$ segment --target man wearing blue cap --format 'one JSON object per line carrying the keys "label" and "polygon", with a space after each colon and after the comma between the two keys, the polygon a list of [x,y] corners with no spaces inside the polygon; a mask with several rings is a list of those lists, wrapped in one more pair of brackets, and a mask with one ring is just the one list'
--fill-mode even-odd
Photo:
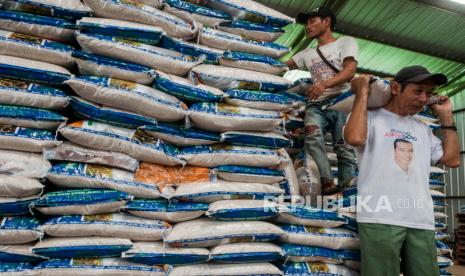
{"label": "man wearing blue cap", "polygon": [[[369,76],[363,75],[352,80],[352,90],[356,95],[353,109],[344,129],[344,141],[355,148],[359,167],[357,209],[357,216],[362,262],[361,275],[372,276],[399,275],[401,266],[405,276],[439,276],[437,260],[433,203],[429,187],[430,165],[438,162],[449,167],[458,167],[460,163],[460,148],[452,111],[452,104],[446,96],[432,95],[436,87],[448,83],[444,74],[432,74],[423,66],[410,66],[400,70],[391,84],[392,98],[386,106],[372,110],[367,109],[369,86]],[[428,125],[412,117],[427,105],[440,117],[442,141],[434,135]]]}
{"label": "man wearing blue cap", "polygon": [[305,149],[317,163],[319,168],[323,194],[330,194],[337,192],[338,188],[334,182],[329,161],[325,150],[324,131],[329,130],[332,136],[334,148],[338,158],[338,181],[339,185],[350,180],[353,176],[355,167],[353,152],[343,143],[342,128],[345,123],[346,115],[334,110],[325,110],[323,107],[339,94],[350,89],[349,81],[353,78],[356,71],[358,46],[354,38],[346,36],[335,38],[332,33],[336,23],[336,18],[333,12],[327,7],[320,7],[307,14],[303,13],[298,15],[297,22],[305,25],[307,36],[313,39],[317,39],[317,48],[308,48],[298,53],[290,60],[286,62],[290,69],[297,69],[306,70],[310,72],[314,85],[307,91],[306,95],[311,103],[306,107],[305,124]]}

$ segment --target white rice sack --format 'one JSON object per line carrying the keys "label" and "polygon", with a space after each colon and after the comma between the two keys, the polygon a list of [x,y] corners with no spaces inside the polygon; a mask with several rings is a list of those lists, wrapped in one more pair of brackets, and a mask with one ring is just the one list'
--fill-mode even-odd
{"label": "white rice sack", "polygon": [[266,262],[273,262],[281,259],[284,257],[284,253],[280,247],[276,245],[271,243],[249,242],[245,242],[243,243],[239,243],[219,245],[211,249],[210,256],[211,256],[210,260],[215,262],[228,263],[243,263]]}
{"label": "white rice sack", "polygon": [[108,237],[125,238],[134,241],[158,241],[171,230],[171,225],[165,221],[140,218],[126,214],[112,213],[114,214],[88,215],[77,215],[54,217],[48,219],[39,229],[46,233],[47,235],[57,237],[80,237],[93,236]]}
{"label": "white rice sack", "polygon": [[39,84],[29,82],[25,82],[11,79],[0,78],[0,103],[2,104],[23,106],[47,109],[63,109],[68,105],[69,97],[62,91],[56,88],[46,86]]}
{"label": "white rice sack", "polygon": [[203,264],[191,265],[175,267],[167,273],[170,276],[199,276],[203,275],[220,276],[226,276],[241,275],[248,276],[257,275],[278,276],[283,275],[281,271],[276,267],[269,263],[252,263],[248,264]]}
{"label": "white rice sack", "polygon": [[89,188],[112,189],[128,193],[141,198],[159,198],[162,187],[159,187],[157,183],[149,181],[138,171],[134,172],[98,165],[79,163],[74,163],[71,162],[67,163],[55,164],[46,177],[57,186],[69,188]]}
{"label": "white rice sack", "polygon": [[99,35],[111,37],[153,45],[158,45],[165,34],[164,30],[158,27],[127,21],[104,18],[87,17],[77,21],[77,26],[81,32],[89,34]]}
{"label": "white rice sack", "polygon": [[71,54],[74,49],[73,47],[57,42],[34,36],[18,33],[8,31],[0,30],[0,54],[3,55],[13,56],[23,58],[45,62],[69,68],[75,64]]}
{"label": "white rice sack", "polygon": [[189,1],[171,0],[165,0],[165,4],[163,10],[186,21],[191,23],[198,22],[204,26],[210,27],[214,27],[215,25],[233,19],[230,15],[224,12],[206,7],[190,3]]}
{"label": "white rice sack", "polygon": [[220,142],[220,135],[216,133],[210,132],[189,128],[180,127],[176,125],[166,124],[157,124],[155,125],[149,125],[138,128],[151,136],[152,136],[177,146],[187,146],[208,145],[218,143]]}
{"label": "white rice sack", "polygon": [[279,216],[274,220],[279,223],[289,224],[293,224],[306,226],[321,227],[333,228],[341,226],[347,223],[347,220],[336,212],[319,209],[306,206],[292,205],[288,206],[280,206],[280,212]]}
{"label": "white rice sack", "polygon": [[430,190],[430,193],[433,199],[442,199],[446,198],[446,194],[443,193],[439,191],[435,190]]}
{"label": "white rice sack", "polygon": [[452,259],[446,257],[440,256],[438,256],[437,261],[439,268],[446,268],[454,265],[454,263]]}
{"label": "white rice sack", "polygon": [[251,40],[268,42],[272,42],[278,39],[285,32],[281,28],[270,25],[266,25],[258,23],[249,22],[249,21],[234,20],[220,23],[213,27],[219,30],[238,35]]}
{"label": "white rice sack", "polygon": [[132,243],[129,239],[97,237],[86,237],[84,238],[78,237],[72,238],[48,238],[38,242],[37,244],[32,247],[32,252],[36,254],[54,259],[63,259],[81,257],[119,257],[121,253],[132,248]]}
{"label": "white rice sack", "polygon": [[450,238],[450,235],[442,232],[435,232],[435,239],[438,241],[443,241]]}
{"label": "white rice sack", "polygon": [[1,219],[0,230],[0,242],[2,245],[15,244],[23,244],[31,242],[42,238],[44,234],[37,228],[40,226],[40,222],[36,218],[22,217],[4,217]]}
{"label": "white rice sack", "polygon": [[80,259],[52,259],[41,263],[33,269],[40,275],[58,275],[65,276],[88,275],[111,276],[122,276],[126,275],[139,276],[166,276],[164,268],[160,266],[150,266],[126,261],[120,258],[84,258]]}
{"label": "white rice sack", "polygon": [[36,82],[54,85],[61,85],[65,81],[71,78],[72,74],[66,69],[57,65],[55,65],[39,61],[35,61],[28,59],[10,56],[0,55],[0,76],[25,81]]}
{"label": "white rice sack", "polygon": [[160,9],[162,8],[165,2],[164,0],[133,0],[136,2],[153,7],[153,8]]}
{"label": "white rice sack", "polygon": [[202,64],[193,68],[190,73],[190,78],[196,82],[219,88],[220,90],[237,89],[256,90],[272,92],[277,92],[285,90],[290,87],[292,83],[288,80],[282,77],[277,76],[254,71],[230,67]]}
{"label": "white rice sack", "polygon": [[72,21],[79,19],[85,16],[90,16],[91,10],[86,6],[79,0],[68,0],[64,1],[58,0],[6,0],[4,5],[4,9],[7,10],[30,13],[47,16],[56,17]]}
{"label": "white rice sack", "polygon": [[286,276],[316,275],[340,276],[344,275],[345,276],[357,276],[360,274],[350,269],[343,265],[339,265],[322,263],[290,262],[286,262],[282,268],[282,270]]}
{"label": "white rice sack", "polygon": [[75,37],[84,51],[125,61],[132,62],[149,67],[154,69],[158,69],[167,73],[181,76],[185,76],[193,67],[201,63],[202,59],[197,59],[174,51],[158,47],[105,36],[86,34],[78,32]]}
{"label": "white rice sack", "polygon": [[[36,263],[47,260],[43,257],[32,253],[30,253],[30,245],[27,244],[23,245],[0,245],[0,261],[10,263]],[[1,268],[0,271],[1,273]]]}
{"label": "white rice sack", "polygon": [[324,248],[309,246],[297,245],[285,243],[280,245],[285,253],[286,259],[292,262],[319,262],[331,264],[342,264],[343,260],[340,255],[340,251]]}
{"label": "white rice sack", "polygon": [[221,200],[240,199],[252,199],[261,200],[268,197],[276,197],[281,195],[285,192],[277,187],[267,184],[245,183],[240,183],[219,181],[217,182],[204,182],[180,185],[176,190],[174,197],[182,201],[201,202],[210,203]]}
{"label": "white rice sack", "polygon": [[433,174],[440,174],[442,175],[446,173],[446,171],[438,167],[432,166],[430,168],[430,173]]}
{"label": "white rice sack", "polygon": [[310,78],[300,78],[293,82],[291,88],[290,87],[287,91],[290,93],[295,93],[302,96],[305,96],[306,92],[310,89],[313,84],[312,79]]}
{"label": "white rice sack", "polygon": [[438,255],[451,255],[453,252],[449,246],[443,242],[439,241],[436,241],[437,251]]}
{"label": "white rice sack", "polygon": [[265,168],[248,167],[242,166],[224,165],[226,166],[222,166],[216,167],[212,170],[217,178],[233,182],[254,183],[273,184],[277,184],[285,180],[284,174],[281,170],[277,170]]}
{"label": "white rice sack", "polygon": [[20,176],[12,176],[0,174],[0,197],[12,197],[18,198],[29,197],[41,194],[45,186],[37,179],[28,177]]}
{"label": "white rice sack", "polygon": [[442,212],[434,212],[435,221],[436,220],[444,219],[448,218],[448,215]]}
{"label": "white rice sack", "polygon": [[47,193],[40,199],[34,202],[34,207],[42,213],[48,215],[89,215],[102,214],[116,212],[125,204],[133,198],[125,193],[114,190],[98,189],[76,189],[74,190],[66,190]]}
{"label": "white rice sack", "polygon": [[52,167],[49,161],[45,160],[40,154],[23,152],[6,150],[0,150],[0,173],[7,175],[28,177],[35,178],[41,178],[45,177],[50,168]]}
{"label": "white rice sack", "polygon": [[267,56],[274,58],[278,58],[284,55],[289,52],[289,48],[280,45],[275,43],[250,40],[242,37],[239,35],[233,34],[211,28],[205,27],[200,30],[199,36],[199,43],[215,48],[224,50],[233,51],[243,52]]}
{"label": "white rice sack", "polygon": [[347,229],[341,228],[324,228],[308,227],[300,225],[290,225],[286,224],[279,227],[287,233],[281,237],[281,241],[288,243],[311,246],[323,247],[333,249],[338,249],[359,250],[359,240],[357,236],[357,233]]}
{"label": "white rice sack", "polygon": [[183,265],[208,262],[209,256],[209,250],[202,248],[175,248],[166,246],[161,242],[135,242],[133,248],[123,253],[123,259],[137,263],[141,263],[149,265],[163,265],[167,264],[172,265]]}
{"label": "white rice sack", "polygon": [[81,75],[89,75],[105,77],[117,79],[148,85],[152,84],[155,78],[153,70],[151,68],[133,63],[126,62],[102,56],[95,55],[78,51],[72,52],[72,55],[75,59]]}
{"label": "white rice sack", "polygon": [[198,26],[189,23],[177,17],[152,7],[134,1],[114,0],[83,0],[92,10],[96,16],[101,17],[126,20],[159,27],[166,31],[168,35],[176,37],[183,38],[188,40],[194,38],[198,30]]}
{"label": "white rice sack", "polygon": [[259,221],[232,221],[228,222],[211,220],[204,218],[193,220],[179,223],[175,225],[172,230],[164,240],[164,242],[173,247],[210,247],[222,244],[242,242],[253,241],[257,242],[274,240],[283,236],[283,231],[278,227],[270,223]]}
{"label": "white rice sack", "polygon": [[277,26],[282,27],[295,22],[294,19],[267,6],[254,1],[248,0],[208,0],[208,6],[216,9],[221,10],[229,14],[238,19]]}
{"label": "white rice sack", "polygon": [[187,107],[184,103],[180,101],[175,97],[147,86],[142,85],[131,82],[116,79],[103,77],[83,76],[66,81],[77,94],[93,102],[140,113],[142,115],[154,118],[161,121],[174,122],[184,119],[186,113]]}
{"label": "white rice sack", "polygon": [[413,117],[421,122],[422,122],[428,125],[434,124],[439,122],[439,119],[436,117],[426,113],[419,113],[414,115],[413,116]]}
{"label": "white rice sack", "polygon": [[72,42],[74,37],[74,32],[76,28],[75,24],[69,21],[61,19],[19,12],[7,11],[0,11],[0,27],[1,29],[40,37],[56,41],[68,43]]}
{"label": "white rice sack", "polygon": [[239,221],[254,220],[267,220],[272,218],[278,215],[278,209],[276,204],[272,202],[268,202],[264,200],[243,200],[236,199],[232,200],[222,200],[211,203],[207,212],[206,213],[207,216],[214,219],[228,221],[241,220]]}
{"label": "white rice sack", "polygon": [[118,152],[126,154],[138,160],[171,166],[180,165],[185,163],[177,157],[179,153],[178,149],[157,139],[148,136],[140,131],[127,129],[108,125],[91,121],[79,121],[61,128],[59,132],[69,140],[77,144],[98,149]]}
{"label": "white rice sack", "polygon": [[238,106],[257,109],[261,110],[265,110],[287,112],[297,108],[303,107],[306,103],[306,99],[297,95],[292,94],[284,92],[278,93],[271,93],[267,92],[257,91],[238,89],[233,89],[225,91],[228,96],[230,97],[225,99],[226,103],[233,105]]}
{"label": "white rice sack", "polygon": [[93,149],[68,142],[65,142],[54,148],[44,150],[43,155],[45,159],[52,160],[72,161],[105,165],[122,169],[131,171],[135,171],[140,163],[136,159],[126,154],[116,152]]}
{"label": "white rice sack", "polygon": [[287,195],[296,196],[300,196],[300,189],[299,182],[298,180],[296,171],[292,160],[288,153],[283,149],[279,149],[278,152],[282,159],[282,161],[279,167],[283,172],[284,172],[287,183],[288,188],[289,186],[289,190],[285,190]]}
{"label": "white rice sack", "polygon": [[192,104],[189,109],[188,115],[195,127],[204,130],[218,132],[222,132],[238,130],[249,131],[272,131],[283,121],[282,114],[276,111],[266,111],[242,107],[237,107],[232,105],[221,103],[204,102]]}
{"label": "white rice sack", "polygon": [[12,125],[21,127],[38,129],[51,130],[55,130],[61,125],[65,124],[67,119],[60,114],[44,109],[35,108],[18,106],[8,105],[0,105],[0,125]]}
{"label": "white rice sack", "polygon": [[214,64],[218,64],[218,59],[223,55],[224,51],[222,50],[206,46],[198,43],[185,41],[181,39],[173,38],[168,36],[164,36],[162,40],[160,47],[182,53],[189,56],[196,57],[202,60],[206,63]]}
{"label": "white rice sack", "polygon": [[4,149],[13,150],[32,152],[36,152],[40,153],[45,149],[54,147],[62,143],[56,139],[56,134],[52,132],[45,130],[18,127],[7,125],[0,125],[0,148]]}
{"label": "white rice sack", "polygon": [[276,150],[258,148],[252,147],[232,146],[224,144],[217,144],[219,145],[205,146],[196,146],[183,148],[178,156],[187,162],[190,166],[209,167],[215,167],[225,165],[251,166],[256,167],[269,167],[279,165],[283,159],[279,155]]}
{"label": "white rice sack", "polygon": [[312,199],[316,199],[316,197],[321,195],[321,183],[319,169],[317,164],[311,156],[307,153],[301,151],[301,155],[299,159],[298,157],[294,163],[294,164],[300,188],[300,192],[302,196],[307,197],[311,197]]}
{"label": "white rice sack", "polygon": [[223,66],[233,67],[255,71],[273,75],[279,75],[286,71],[290,70],[287,65],[279,61],[269,57],[265,56],[247,53],[241,52],[228,52],[230,51],[224,53],[222,57],[219,60],[219,64]]}
{"label": "white rice sack", "polygon": [[205,214],[209,207],[209,205],[205,203],[191,203],[171,201],[163,199],[151,200],[137,199],[132,201],[122,208],[122,211],[141,217],[146,218],[166,221],[172,223],[176,223],[195,219]]}

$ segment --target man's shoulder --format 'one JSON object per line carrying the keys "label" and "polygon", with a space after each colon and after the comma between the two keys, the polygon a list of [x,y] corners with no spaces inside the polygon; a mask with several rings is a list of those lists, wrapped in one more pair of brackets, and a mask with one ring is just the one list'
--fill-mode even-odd
{"label": "man's shoulder", "polygon": [[341,43],[356,43],[356,39],[354,37],[350,36],[342,36],[338,38],[338,41]]}

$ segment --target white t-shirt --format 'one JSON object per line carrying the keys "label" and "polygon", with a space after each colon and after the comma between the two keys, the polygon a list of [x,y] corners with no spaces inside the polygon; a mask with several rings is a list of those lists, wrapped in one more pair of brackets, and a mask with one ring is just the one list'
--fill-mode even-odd
{"label": "white t-shirt", "polygon": [[357,222],[374,223],[394,225],[419,229],[434,230],[434,211],[429,186],[430,165],[437,162],[443,156],[443,150],[441,140],[435,136],[427,125],[415,119],[411,116],[400,116],[381,108],[368,112],[368,127],[367,140],[364,146],[356,148],[356,152],[359,169],[358,184],[358,205]]}
{"label": "white t-shirt", "polygon": [[[311,75],[313,83],[316,84],[331,78],[335,76],[336,74],[319,56],[315,48],[308,48],[303,50],[294,56],[293,59],[299,69],[309,71]],[[354,38],[347,36],[342,36],[335,41],[322,46],[319,48],[324,57],[335,67],[341,71],[344,59],[348,57],[352,57],[357,61],[358,46]],[[316,100],[319,101],[333,97],[350,89],[350,84],[346,82],[328,89]]]}

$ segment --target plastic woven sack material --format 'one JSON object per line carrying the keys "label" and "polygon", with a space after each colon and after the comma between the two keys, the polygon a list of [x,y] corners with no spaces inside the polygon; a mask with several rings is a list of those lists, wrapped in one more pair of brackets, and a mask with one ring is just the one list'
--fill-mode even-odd
{"label": "plastic woven sack material", "polygon": [[435,232],[435,239],[438,241],[443,241],[450,238],[450,235],[447,234],[442,232]]}
{"label": "plastic woven sack material", "polygon": [[0,78],[0,103],[3,104],[48,109],[52,109],[52,110],[65,108],[68,104],[69,98],[64,92],[56,88],[50,87],[36,83],[20,81],[6,78]]}
{"label": "plastic woven sack material", "polygon": [[200,167],[184,166],[167,166],[144,162],[141,162],[136,173],[136,177],[137,177],[148,182],[158,183],[158,185],[174,185],[174,186],[183,184],[188,183],[195,183],[200,182],[209,181],[213,179],[211,170],[207,168]]}
{"label": "plastic woven sack material", "polygon": [[449,217],[448,216],[446,213],[436,211],[435,210],[434,215],[435,220],[445,219]]}
{"label": "plastic woven sack material", "polygon": [[114,190],[104,189],[77,189],[73,190],[66,190],[47,193],[34,203],[33,207],[38,210],[43,214],[56,216],[61,215],[89,215],[102,214],[116,212],[129,201],[132,200],[132,196],[125,193]]}
{"label": "plastic woven sack material", "polygon": [[160,90],[184,100],[195,102],[205,101],[210,102],[219,102],[228,97],[228,95],[219,89],[202,84],[197,84],[188,79],[183,78],[173,75],[166,74],[162,72],[158,71],[156,73],[157,77],[154,83],[154,87]]}
{"label": "plastic woven sack material", "polygon": [[122,208],[122,211],[141,217],[146,218],[166,221],[172,223],[176,223],[195,219],[205,214],[209,206],[205,203],[192,203],[169,201],[163,199],[151,200],[136,199]]}
{"label": "plastic woven sack material", "polygon": [[435,200],[439,199],[443,199],[446,198],[446,194],[443,193],[439,191],[435,190],[430,190],[431,197]]}
{"label": "plastic woven sack material", "polygon": [[164,240],[164,242],[173,247],[211,247],[221,244],[254,241],[270,241],[281,237],[284,233],[280,228],[270,223],[259,221],[231,221],[227,222],[221,221],[216,221],[204,218],[198,219],[179,223],[175,225],[172,230]]}
{"label": "plastic woven sack material", "polygon": [[306,206],[288,206],[282,205],[284,206],[280,206],[280,213],[275,221],[280,223],[302,225],[306,226],[321,227],[333,228],[341,226],[347,223],[347,219],[335,212],[310,207]]}
{"label": "plastic woven sack material", "polygon": [[178,149],[157,139],[148,136],[140,131],[122,128],[108,125],[91,121],[79,121],[61,128],[59,132],[69,140],[77,144],[98,149],[112,151],[126,154],[139,160],[164,165],[172,166],[185,164],[185,162],[177,157],[179,153]]}
{"label": "plastic woven sack material", "polygon": [[188,128],[180,127],[176,125],[162,124],[152,124],[154,125],[143,126],[139,128],[139,129],[152,136],[177,146],[186,147],[186,146],[209,145],[221,142],[220,141],[220,135],[216,133],[199,130],[192,128]]}
{"label": "plastic woven sack material", "polygon": [[284,30],[280,28],[275,26],[256,23],[248,21],[236,20],[231,21],[222,22],[213,27],[222,31],[234,34],[239,35],[245,38],[257,41],[272,42],[276,40],[283,34],[284,34]]}
{"label": "plastic woven sack material", "polygon": [[3,263],[36,263],[41,262],[47,259],[43,257],[30,252],[30,245],[0,245],[0,261]]}
{"label": "plastic woven sack material", "polygon": [[343,265],[328,264],[322,263],[316,263],[294,262],[286,262],[281,268],[285,276],[290,276],[313,275],[338,276],[358,276],[359,273],[350,269]]}
{"label": "plastic woven sack material", "polygon": [[46,149],[43,153],[44,158],[50,160],[72,161],[105,165],[131,171],[135,171],[139,165],[139,162],[134,158],[125,154],[108,151],[92,149],[68,142],[64,142],[57,147],[56,148]]}
{"label": "plastic woven sack material", "polygon": [[136,2],[153,7],[153,8],[160,9],[162,8],[164,4],[164,0],[135,0],[135,2]]}
{"label": "plastic woven sack material", "polygon": [[165,4],[163,8],[164,11],[180,18],[190,23],[197,22],[205,26],[210,27],[214,27],[215,25],[233,19],[230,15],[224,12],[206,7],[207,6],[202,6],[191,3],[189,1],[173,0],[165,0]]}
{"label": "plastic woven sack material", "polygon": [[130,111],[162,121],[169,122],[175,122],[184,119],[186,115],[187,106],[175,97],[150,87],[134,83],[116,79],[103,77],[86,76],[82,76],[65,82],[79,95],[95,103],[102,104],[112,107],[119,108]]}
{"label": "plastic woven sack material", "polygon": [[254,200],[262,200],[268,197],[272,198],[277,197],[283,194],[284,190],[275,186],[266,184],[248,183],[242,183],[220,181],[216,182],[206,182],[186,184],[180,185],[176,190],[173,197],[182,201],[211,203],[216,201],[233,199],[236,200],[243,199]]}
{"label": "plastic woven sack material", "polygon": [[66,124],[67,118],[55,112],[44,109],[35,108],[9,105],[0,105],[0,124],[5,125],[13,125],[21,127],[30,128],[49,130],[55,130],[61,125]]}
{"label": "plastic woven sack material", "polygon": [[225,221],[234,221],[267,220],[273,218],[277,216],[279,211],[276,204],[272,202],[268,202],[264,200],[242,200],[236,199],[234,200],[222,200],[211,203],[208,210],[206,214],[209,218]]}
{"label": "plastic woven sack material", "polygon": [[255,91],[238,89],[225,90],[225,93],[230,97],[225,99],[226,103],[236,106],[265,110],[287,112],[293,109],[302,107],[306,105],[306,100],[302,97],[288,93],[283,92],[279,93],[271,93],[259,91]]}
{"label": "plastic woven sack material", "polygon": [[214,48],[204,45],[193,42],[184,41],[184,40],[167,36],[163,37],[163,38],[160,46],[166,49],[169,49],[178,52],[182,53],[189,56],[200,58],[206,63],[214,64],[218,64],[219,58],[223,55],[224,51],[219,49]]}
{"label": "plastic woven sack material", "polygon": [[326,228],[308,227],[300,225],[289,225],[287,224],[279,226],[287,233],[281,237],[281,241],[288,243],[309,246],[314,246],[335,249],[349,249],[354,250],[359,249],[359,240],[356,233],[350,230],[341,228]]}
{"label": "plastic woven sack material", "polygon": [[127,214],[112,213],[114,214],[86,215],[75,215],[55,217],[49,218],[39,229],[43,231],[49,236],[62,237],[84,237],[95,236],[106,237],[125,238],[134,241],[158,241],[171,230],[171,224],[160,220],[156,220],[140,218]]}
{"label": "plastic woven sack material", "polygon": [[253,54],[241,52],[231,52],[229,51],[224,53],[222,57],[220,57],[219,61],[219,65],[232,67],[255,71],[273,75],[279,75],[288,70],[289,69],[286,64],[267,56]]}
{"label": "plastic woven sack material", "polygon": [[0,11],[0,28],[4,30],[26,34],[56,41],[68,43],[74,40],[74,32],[76,29],[76,25],[70,21],[46,16],[35,15],[27,13],[8,11]]}
{"label": "plastic woven sack material", "polygon": [[437,251],[438,255],[449,255],[453,252],[448,245],[443,242],[440,241],[436,241]]}
{"label": "plastic woven sack material", "polygon": [[438,256],[437,260],[439,268],[441,269],[449,267],[454,265],[454,262],[449,258],[441,256]]}
{"label": "plastic woven sack material", "polygon": [[311,78],[300,78],[293,82],[292,85],[287,91],[291,93],[295,93],[302,96],[305,96],[305,94],[310,88],[313,84],[313,82]]}
{"label": "plastic woven sack material", "polygon": [[173,276],[198,276],[205,275],[226,276],[239,275],[250,276],[254,275],[273,276],[278,276],[283,275],[281,271],[275,266],[269,263],[251,263],[249,264],[203,264],[191,265],[175,267],[169,270],[168,275]]}
{"label": "plastic woven sack material", "polygon": [[272,92],[279,92],[288,89],[292,84],[290,81],[282,77],[249,70],[242,69],[223,66],[219,66],[206,64],[202,64],[194,67],[191,71],[189,76],[193,81],[215,87],[222,90],[235,89],[258,90]]}
{"label": "plastic woven sack material", "polygon": [[282,135],[275,132],[265,132],[243,131],[228,131],[221,134],[221,141],[228,144],[240,146],[259,147],[264,148],[277,149],[290,146],[291,142],[288,138]]}
{"label": "plastic woven sack material", "polygon": [[299,182],[298,179],[296,171],[294,167],[293,162],[291,158],[287,152],[283,149],[279,149],[278,152],[282,160],[281,165],[280,163],[279,168],[283,171],[285,176],[286,182],[284,183],[285,187],[284,189],[286,193],[286,195],[296,196],[300,196],[301,195]]}
{"label": "plastic woven sack material", "polygon": [[275,43],[258,41],[247,39],[239,35],[233,34],[211,28],[205,27],[200,30],[199,37],[199,42],[207,46],[219,49],[233,51],[243,52],[267,56],[274,58],[278,58],[284,55],[289,52],[289,48],[280,45]]}
{"label": "plastic woven sack material", "polygon": [[178,52],[154,46],[107,36],[88,34],[77,32],[76,34],[76,38],[84,51],[121,60],[135,63],[164,71],[164,72],[181,76],[185,76],[193,67],[201,63],[203,59],[198,59]]}
{"label": "plastic woven sack material", "polygon": [[186,39],[192,39],[196,34],[198,30],[198,26],[189,23],[177,17],[152,7],[134,1],[116,0],[83,0],[92,10],[96,16],[101,17],[125,20],[156,26],[161,28],[166,31],[168,35]]}
{"label": "plastic woven sack material", "polygon": [[80,259],[52,259],[41,263],[33,269],[41,275],[51,275],[74,276],[77,274],[86,275],[119,276],[127,275],[140,276],[165,276],[165,271],[163,267],[159,266],[150,266],[126,261],[120,258],[84,258]]}
{"label": "plastic woven sack material", "polygon": [[251,166],[256,167],[270,167],[278,165],[281,163],[282,159],[276,150],[267,149],[252,147],[233,146],[224,144],[218,144],[216,145],[187,147],[183,148],[178,156],[187,162],[190,166],[209,167],[215,167],[225,165]]}
{"label": "plastic woven sack material", "polygon": [[32,252],[39,255],[51,258],[68,259],[66,258],[87,257],[85,258],[94,257],[117,257],[121,256],[121,253],[132,248],[132,243],[129,239],[97,237],[86,237],[84,238],[78,237],[72,238],[48,238],[39,242],[32,247]]}
{"label": "plastic woven sack material", "polygon": [[124,252],[122,257],[128,261],[150,265],[162,265],[166,264],[175,265],[184,265],[208,262],[210,250],[202,248],[175,248],[166,246],[161,242],[138,242],[134,244],[133,248],[128,251]]}
{"label": "plastic woven sack material", "polygon": [[284,257],[284,253],[280,247],[276,245],[271,243],[249,242],[243,243],[238,243],[219,245],[211,248],[210,255],[211,256],[210,260],[215,262],[226,263],[245,263],[268,262],[272,262],[280,260]]}
{"label": "plastic woven sack material", "polygon": [[127,21],[104,18],[87,17],[80,20],[76,23],[79,30],[83,33],[108,36],[141,43],[153,45],[158,45],[165,34],[164,30],[158,27]]}
{"label": "plastic woven sack material", "polygon": [[0,54],[3,55],[12,56],[45,62],[69,68],[75,64],[71,54],[74,49],[73,47],[57,42],[30,35],[8,31],[0,30]]}
{"label": "plastic woven sack material", "polygon": [[27,215],[31,214],[31,206],[38,198],[38,196],[30,196],[32,197],[12,198],[14,197],[8,198],[0,198],[0,216],[10,216]]}
{"label": "plastic woven sack material", "polygon": [[23,152],[6,150],[0,150],[0,173],[6,175],[27,177],[36,178],[40,178],[45,177],[50,168],[52,167],[49,161],[45,160],[40,154]]}
{"label": "plastic woven sack material", "polygon": [[154,70],[148,67],[107,57],[96,55],[78,51],[74,51],[72,54],[77,64],[81,75],[89,75],[105,77],[118,79],[137,83],[147,85],[151,85],[155,79]]}
{"label": "plastic woven sack material", "polygon": [[0,76],[2,77],[46,84],[55,85],[61,85],[65,81],[70,79],[72,75],[69,71],[64,68],[57,65],[17,57],[0,55]]}
{"label": "plastic woven sack material", "polygon": [[[5,275],[34,275],[33,273],[34,266],[30,263],[23,262],[19,263],[11,263],[4,262],[0,263],[0,273],[4,274]],[[0,6],[1,8],[1,3]]]}
{"label": "plastic woven sack material", "polygon": [[226,165],[213,168],[214,174],[220,179],[233,182],[275,184],[279,183],[285,180],[284,173],[280,170],[264,168],[249,167],[243,166]]}
{"label": "plastic woven sack material", "polygon": [[30,152],[37,152],[39,153],[48,148],[52,148],[62,143],[56,139],[56,134],[52,132],[45,130],[34,129],[4,125],[0,125],[0,148],[11,150],[25,151]]}
{"label": "plastic woven sack material", "polygon": [[69,0],[65,1],[55,0],[6,0],[3,8],[6,10],[36,14],[45,16],[56,17],[72,21],[79,19],[86,16],[90,16],[91,10],[80,1],[78,0]]}
{"label": "plastic woven sack material", "polygon": [[[132,172],[100,165],[68,162],[69,163],[61,163],[54,165],[46,177],[57,186],[69,188],[89,188],[112,189],[133,195],[142,198],[159,198],[163,189],[162,185],[146,177],[140,171]],[[164,192],[169,193],[168,188]]]}
{"label": "plastic woven sack material", "polygon": [[44,186],[38,179],[20,176],[12,176],[8,175],[0,174],[0,197],[5,198],[21,198],[34,196],[39,195],[43,192]]}
{"label": "plastic woven sack material", "polygon": [[292,262],[319,262],[333,264],[342,264],[343,260],[341,255],[341,251],[325,248],[319,247],[290,244],[285,243],[280,245],[286,255],[286,259]]}
{"label": "plastic woven sack material", "polygon": [[2,245],[19,244],[24,244],[29,243],[42,238],[44,234],[37,228],[40,226],[40,222],[36,218],[24,217],[4,217],[1,219],[0,232],[0,241]]}
{"label": "plastic woven sack material", "polygon": [[321,183],[318,165],[310,155],[304,151],[301,151],[299,157],[295,159],[294,164],[300,188],[300,192],[302,196],[311,198],[311,200],[316,200],[317,196],[321,195]]}

